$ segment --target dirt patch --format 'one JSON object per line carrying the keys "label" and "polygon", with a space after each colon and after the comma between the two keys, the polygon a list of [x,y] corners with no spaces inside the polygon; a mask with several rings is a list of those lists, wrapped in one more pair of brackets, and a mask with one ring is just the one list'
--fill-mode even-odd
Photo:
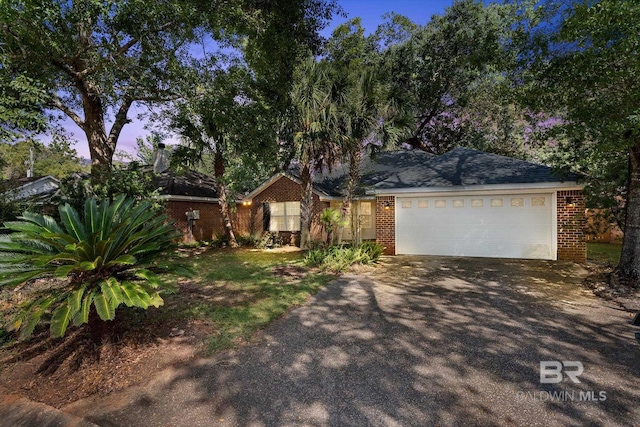
{"label": "dirt patch", "polygon": [[631,312],[635,312],[640,311],[640,282],[621,279],[615,275],[612,266],[604,266],[590,262],[587,266],[589,274],[582,283],[585,288],[590,290],[595,296],[612,301],[625,310]]}
{"label": "dirt patch", "polygon": [[162,369],[183,364],[205,353],[206,349],[205,339],[213,334],[213,327],[204,322],[197,320],[183,320],[172,310],[178,307],[187,307],[197,300],[222,298],[220,291],[206,287],[199,288],[188,282],[179,284],[180,292],[165,297],[165,306],[160,309],[151,308],[146,311],[130,309],[120,309],[114,323],[114,340],[98,349],[93,346],[86,331],[82,329],[70,330],[64,339],[51,339],[47,330],[38,330],[28,342],[17,342],[0,349],[0,385],[14,393],[59,408],[71,402],[93,395],[105,395],[132,385],[146,382]]}
{"label": "dirt patch", "polygon": [[275,267],[272,271],[275,276],[286,277],[294,278],[299,279],[303,278],[308,272],[308,269],[303,268],[299,266],[291,265],[282,265]]}

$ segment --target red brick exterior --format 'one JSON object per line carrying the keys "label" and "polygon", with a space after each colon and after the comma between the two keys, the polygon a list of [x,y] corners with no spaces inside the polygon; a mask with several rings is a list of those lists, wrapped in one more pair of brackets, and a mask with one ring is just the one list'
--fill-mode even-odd
{"label": "red brick exterior", "polygon": [[[282,176],[258,194],[253,197],[249,222],[249,229],[251,233],[259,235],[263,233],[265,229],[268,229],[268,225],[263,224],[263,203],[275,202],[301,201],[302,197],[302,186],[286,176]],[[329,202],[322,202],[316,193],[313,194],[313,211],[311,231],[312,239],[322,239],[322,227],[319,220],[319,217],[322,211],[329,206]],[[279,232],[285,244],[290,244],[299,245],[300,241],[300,232]]]}
{"label": "red brick exterior", "polygon": [[[582,190],[571,190],[557,192],[557,241],[558,259],[579,262],[586,262],[586,245],[584,233],[585,223],[585,199]],[[572,206],[569,206],[569,198]]]}
{"label": "red brick exterior", "polygon": [[[211,241],[214,237],[223,235],[225,233],[219,204],[215,202],[191,201],[181,201],[169,200],[166,205],[167,214],[176,222],[176,225],[183,235],[186,242],[187,238],[187,219],[185,213],[191,209],[200,211],[200,219],[194,221],[193,232],[193,239],[199,241]],[[231,216],[235,231],[238,235],[249,234],[249,227],[250,209],[239,204]]]}
{"label": "red brick exterior", "polygon": [[376,199],[376,242],[384,247],[384,254],[389,255],[395,255],[396,251],[395,238],[395,196],[378,196]]}

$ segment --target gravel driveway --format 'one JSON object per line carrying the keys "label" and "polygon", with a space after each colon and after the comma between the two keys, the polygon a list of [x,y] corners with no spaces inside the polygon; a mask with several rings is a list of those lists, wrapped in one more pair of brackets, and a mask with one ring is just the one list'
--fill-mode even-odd
{"label": "gravel driveway", "polygon": [[[530,261],[421,257],[394,257],[385,259],[381,267],[341,277],[318,294],[307,306],[297,309],[268,328],[258,344],[185,366],[144,386],[98,401],[77,402],[65,410],[103,426],[212,426],[219,425],[262,426],[306,425],[319,426],[527,425],[640,425],[640,345],[634,340],[631,313],[614,304],[593,297],[577,286],[585,272],[575,264]],[[540,384],[539,361],[579,361],[585,366],[577,384],[566,378],[561,384]]]}

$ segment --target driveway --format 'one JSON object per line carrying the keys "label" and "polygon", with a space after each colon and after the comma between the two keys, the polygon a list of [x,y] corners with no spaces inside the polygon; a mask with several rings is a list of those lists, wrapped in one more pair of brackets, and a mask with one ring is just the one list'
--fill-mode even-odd
{"label": "driveway", "polygon": [[[420,257],[393,257],[384,259],[382,267],[344,276],[324,289],[306,306],[296,309],[267,329],[257,344],[188,365],[153,380],[150,384],[102,400],[78,402],[64,409],[102,426],[210,426],[214,425],[265,426],[304,425],[319,426],[530,425],[640,425],[640,345],[634,340],[631,313],[614,304],[593,297],[577,286],[585,272],[575,264],[531,261]],[[578,361],[585,367],[578,384],[567,378],[560,384],[540,384],[540,361]]]}

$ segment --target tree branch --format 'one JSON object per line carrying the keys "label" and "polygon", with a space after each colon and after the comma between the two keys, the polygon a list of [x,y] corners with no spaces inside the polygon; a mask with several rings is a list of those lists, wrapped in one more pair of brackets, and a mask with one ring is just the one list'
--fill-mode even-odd
{"label": "tree branch", "polygon": [[73,120],[78,126],[84,130],[85,123],[83,119],[70,108],[63,104],[62,100],[56,95],[52,95],[50,101],[52,106],[61,111]]}
{"label": "tree branch", "polygon": [[130,121],[127,117],[128,112],[134,100],[130,94],[126,94],[121,105],[116,114],[114,122],[108,136],[107,142],[110,147],[115,151],[115,146],[124,125],[130,122]]}

